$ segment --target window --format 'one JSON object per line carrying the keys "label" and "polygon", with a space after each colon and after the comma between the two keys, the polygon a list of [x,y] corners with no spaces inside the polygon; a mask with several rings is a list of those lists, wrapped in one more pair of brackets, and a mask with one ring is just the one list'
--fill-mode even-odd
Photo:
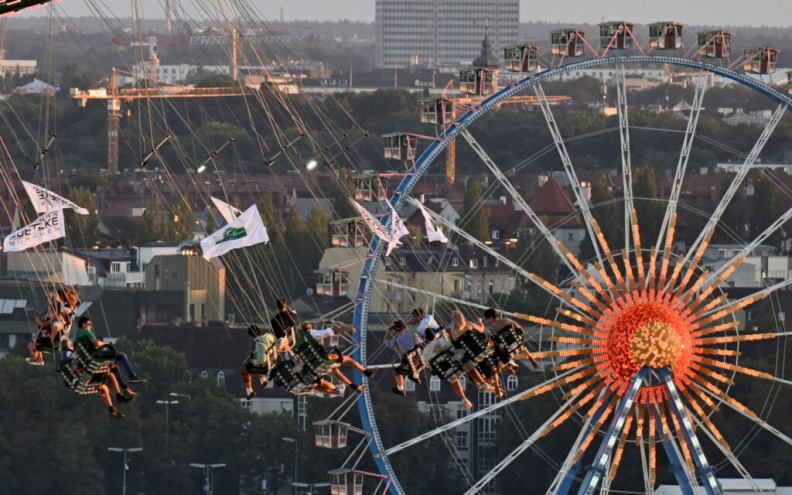
{"label": "window", "polygon": [[203,378],[208,378],[208,371],[206,370],[202,370],[200,373],[200,377]]}
{"label": "window", "polygon": [[475,269],[478,268],[478,259],[473,258],[475,259],[469,259],[469,264],[471,269]]}
{"label": "window", "polygon": [[435,392],[440,391],[441,387],[441,382],[440,378],[436,376],[432,376],[430,380],[429,386],[429,390]]}
{"label": "window", "polygon": [[[217,386],[220,387],[224,387],[225,385],[225,375],[224,371],[221,370],[217,372]],[[512,378],[514,377],[509,377]]]}
{"label": "window", "polygon": [[400,257],[400,264],[404,266],[405,264],[406,266],[406,257],[402,257],[404,256]]}
{"label": "window", "polygon": [[386,257],[385,260],[385,265],[386,267],[390,267],[391,266],[391,262],[389,258]]}
{"label": "window", "polygon": [[500,234],[499,230],[492,230],[491,233],[491,237],[493,240],[497,240],[500,239]]}
{"label": "window", "polygon": [[409,380],[405,380],[405,391],[407,392],[411,392],[415,391],[415,384],[413,381]]}
{"label": "window", "polygon": [[574,241],[574,233],[569,233],[568,236],[568,241]]}
{"label": "window", "polygon": [[460,280],[456,279],[454,281],[454,291],[459,291],[459,281]]}
{"label": "window", "polygon": [[464,449],[468,448],[469,432],[467,431],[456,431],[456,444],[457,448],[462,448]]}
{"label": "window", "polygon": [[507,380],[506,387],[508,391],[513,391],[517,389],[519,381],[517,377],[512,375],[508,376]]}
{"label": "window", "polygon": [[459,262],[458,258],[452,258],[452,266],[454,267],[458,267],[459,263]]}
{"label": "window", "polygon": [[488,264],[487,258],[486,256],[482,259],[483,267],[486,268]]}

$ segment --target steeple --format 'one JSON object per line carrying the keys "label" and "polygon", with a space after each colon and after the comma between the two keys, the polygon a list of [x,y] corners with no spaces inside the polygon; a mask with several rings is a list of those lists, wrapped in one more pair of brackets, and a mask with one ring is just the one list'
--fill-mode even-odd
{"label": "steeple", "polygon": [[473,67],[479,68],[498,69],[500,64],[499,60],[492,54],[492,47],[487,33],[488,25],[485,29],[485,35],[482,44],[482,48],[480,56],[473,61]]}

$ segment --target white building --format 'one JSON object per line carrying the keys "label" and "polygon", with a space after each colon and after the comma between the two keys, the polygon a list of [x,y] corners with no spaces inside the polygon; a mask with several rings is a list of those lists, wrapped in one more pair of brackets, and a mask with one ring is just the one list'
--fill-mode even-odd
{"label": "white building", "polygon": [[489,35],[495,54],[502,53],[502,47],[518,43],[519,11],[519,0],[375,0],[375,64],[377,68],[402,68],[412,66],[422,66],[453,70],[471,63],[481,52],[481,43],[485,33]]}
{"label": "white building", "polygon": [[[771,478],[754,478],[753,481],[758,488],[757,492],[749,482],[750,481],[744,479],[724,478],[720,478],[719,481],[723,490],[723,495],[753,495],[758,493],[764,495],[792,495],[792,487],[783,487],[777,486],[776,482]],[[661,485],[654,491],[654,495],[682,495],[683,493],[680,487],[672,485]],[[694,489],[697,494],[705,495],[705,492],[703,488],[698,487]]]}

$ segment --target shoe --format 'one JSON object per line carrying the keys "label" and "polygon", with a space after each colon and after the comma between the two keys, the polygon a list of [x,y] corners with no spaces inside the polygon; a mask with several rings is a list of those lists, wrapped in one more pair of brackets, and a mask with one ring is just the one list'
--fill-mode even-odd
{"label": "shoe", "polygon": [[128,396],[120,394],[116,394],[116,397],[117,403],[121,404],[126,403],[134,403],[137,399],[137,395],[132,396]]}
{"label": "shoe", "polygon": [[470,409],[473,407],[473,403],[470,400],[466,399],[465,399],[463,403],[464,408],[466,409]]}
{"label": "shoe", "polygon": [[109,411],[111,418],[122,420],[126,418],[126,415],[118,412],[114,407],[111,407]]}
{"label": "shoe", "polygon": [[353,383],[350,386],[354,391],[361,394],[366,387],[366,385],[362,384],[361,385],[357,385]]}
{"label": "shoe", "polygon": [[30,364],[36,366],[44,366],[45,364],[46,363],[42,360],[35,360],[32,358],[27,358],[26,361]]}
{"label": "shoe", "polygon": [[518,367],[516,364],[512,364],[511,362],[507,364],[506,367],[508,371],[512,376],[516,376]]}
{"label": "shoe", "polygon": [[392,390],[393,393],[397,395],[404,396],[406,397],[407,393],[403,390],[399,390],[397,387],[393,387]]}
{"label": "shoe", "polygon": [[362,372],[365,376],[369,378],[373,377],[375,372],[372,370],[367,369]]}
{"label": "shoe", "polygon": [[138,394],[131,389],[131,388],[127,387],[123,392],[123,396],[129,399],[133,399],[134,400],[138,398]]}
{"label": "shoe", "polygon": [[489,384],[483,384],[478,388],[482,391],[487,392],[493,392],[496,390],[495,387]]}
{"label": "shoe", "polygon": [[259,378],[260,385],[262,389],[266,389],[269,384],[267,378],[262,375]]}
{"label": "shoe", "polygon": [[129,377],[129,383],[133,384],[137,384],[144,385],[148,383],[148,380],[139,378],[136,374],[134,374]]}
{"label": "shoe", "polygon": [[530,354],[528,358],[535,370],[539,370],[540,368],[539,364]]}
{"label": "shoe", "polygon": [[256,392],[251,390],[247,395],[247,400],[251,400],[252,398],[256,396]]}

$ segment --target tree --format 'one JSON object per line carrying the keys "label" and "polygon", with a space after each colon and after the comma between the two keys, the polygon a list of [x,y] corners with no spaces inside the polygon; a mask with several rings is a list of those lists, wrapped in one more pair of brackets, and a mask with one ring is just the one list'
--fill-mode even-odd
{"label": "tree", "polygon": [[72,246],[78,248],[91,248],[99,241],[99,218],[97,214],[97,209],[91,191],[87,189],[79,189],[71,188],[69,194],[70,199],[75,203],[89,211],[89,215],[82,215],[75,213],[71,208],[64,211],[68,239]]}
{"label": "tree", "polygon": [[359,216],[354,208],[349,203],[349,198],[354,198],[355,187],[354,180],[354,175],[353,170],[343,167],[338,170],[333,192],[333,208],[335,213],[336,219],[341,219]]}
{"label": "tree", "polygon": [[138,220],[136,226],[135,240],[138,245],[156,241],[161,241],[165,239],[165,231],[163,223],[159,220],[159,204],[155,201],[151,201],[146,206],[143,214]]}
{"label": "tree", "polygon": [[[777,204],[774,195],[775,186],[767,176],[761,169],[754,181],[754,192],[751,202],[750,227],[751,239],[755,238],[774,222],[779,216]],[[768,240],[767,244],[778,245],[779,233],[777,230]]]}
{"label": "tree", "polygon": [[193,238],[195,231],[197,221],[195,215],[186,198],[183,197],[173,203],[170,207],[169,221],[164,223],[162,227],[165,232],[165,240],[171,243],[176,244]]}
{"label": "tree", "polygon": [[[553,284],[557,283],[560,261],[552,246],[537,229],[521,228],[518,233],[518,239],[515,249],[516,261],[523,269],[540,277]],[[520,277],[516,293],[512,295],[517,298],[517,304],[524,308],[527,312],[535,314],[543,314],[552,297],[530,280]],[[543,217],[542,222],[547,221]]]}
{"label": "tree", "polygon": [[657,237],[663,216],[663,205],[657,201],[658,193],[654,169],[650,167],[642,167],[633,170],[633,178],[632,182],[634,201],[641,239],[642,245],[648,245],[654,243]]}
{"label": "tree", "polygon": [[483,189],[481,183],[474,181],[468,186],[463,199],[463,206],[460,214],[459,227],[477,239],[483,242],[490,241],[490,231],[489,226],[490,210],[484,207],[483,200]]}

